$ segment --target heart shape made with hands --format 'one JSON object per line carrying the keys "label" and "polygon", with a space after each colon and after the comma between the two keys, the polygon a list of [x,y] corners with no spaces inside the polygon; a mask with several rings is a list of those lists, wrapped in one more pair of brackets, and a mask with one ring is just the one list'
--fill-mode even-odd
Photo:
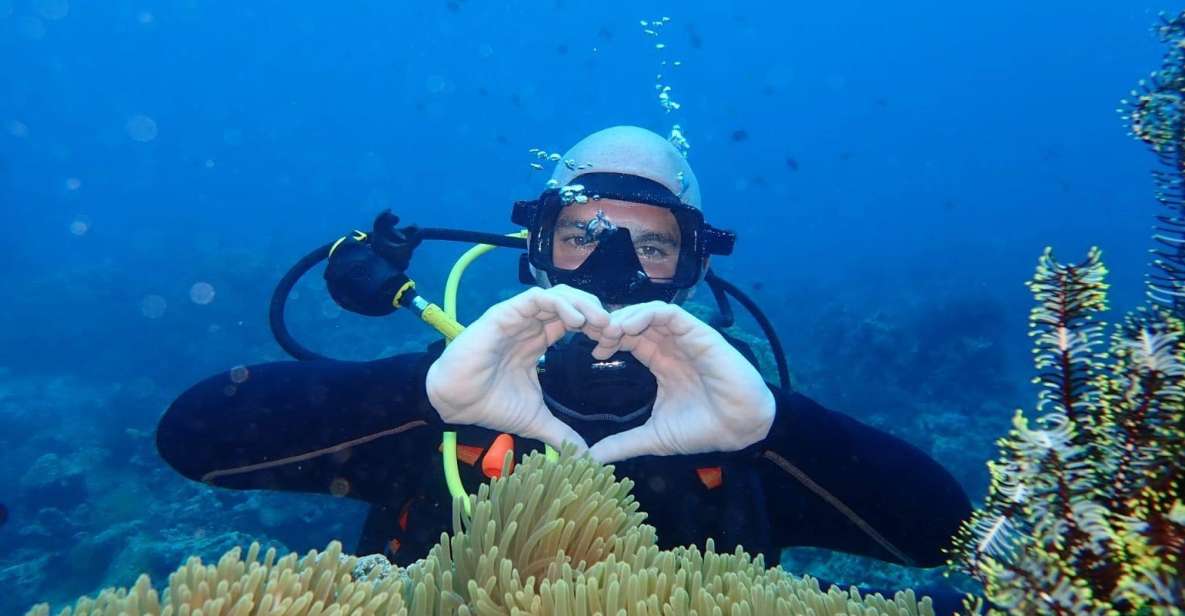
{"label": "heart shape made with hands", "polygon": [[605,360],[618,350],[630,352],[655,375],[659,389],[649,419],[642,425],[604,438],[587,449],[594,459],[608,463],[644,455],[671,455],[740,450],[764,438],[771,428],[775,409],[774,397],[757,370],[715,330],[678,306],[662,302],[631,305],[609,313],[593,295],[562,285],[546,289],[533,288],[494,306],[456,338],[429,369],[427,383],[429,398],[445,422],[476,425],[541,440],[555,447],[570,441],[582,450],[587,447],[582,437],[545,407],[535,367],[539,357],[569,332],[581,332],[597,343],[592,357]]}

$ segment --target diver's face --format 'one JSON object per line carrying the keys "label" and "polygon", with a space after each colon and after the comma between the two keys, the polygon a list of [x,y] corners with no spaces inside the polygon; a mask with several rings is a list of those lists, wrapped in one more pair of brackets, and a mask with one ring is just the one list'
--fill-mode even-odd
{"label": "diver's face", "polygon": [[576,270],[596,247],[597,243],[589,233],[590,220],[594,225],[607,223],[629,230],[638,260],[651,279],[673,278],[677,268],[681,245],[681,234],[674,214],[667,208],[612,199],[598,199],[565,206],[555,224],[552,248],[552,259],[555,266],[567,270]]}

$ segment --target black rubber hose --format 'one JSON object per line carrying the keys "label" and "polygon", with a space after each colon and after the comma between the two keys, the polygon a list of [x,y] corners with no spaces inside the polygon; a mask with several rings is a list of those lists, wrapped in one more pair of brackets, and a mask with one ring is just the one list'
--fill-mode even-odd
{"label": "black rubber hose", "polygon": [[269,310],[269,325],[276,341],[288,354],[297,359],[304,361],[318,359],[325,359],[325,357],[306,348],[293,338],[287,328],[284,317],[285,306],[290,292],[303,275],[328,257],[334,243],[328,243],[310,252],[294,264],[278,283],[272,295]]}
{"label": "black rubber hose", "polygon": [[[276,341],[291,357],[303,361],[326,358],[299,343],[288,330],[284,315],[287,300],[293,288],[308,271],[327,258],[334,243],[331,242],[317,248],[307,254],[294,264],[277,284],[272,296],[269,308],[269,326]],[[454,241],[478,244],[488,244],[505,247],[521,249],[526,249],[526,239],[499,234],[450,229],[424,228],[414,231],[418,240],[426,239]]]}
{"label": "black rubber hose", "polygon": [[527,249],[527,238],[515,237],[501,234],[452,229],[432,228],[421,228],[416,231],[417,238],[422,239],[456,241],[477,244],[488,244],[503,247],[522,249]]}
{"label": "black rubber hose", "polygon": [[705,281],[708,285],[712,293],[718,308],[719,314],[715,321],[714,326],[718,328],[724,328],[731,327],[735,322],[735,317],[733,313],[731,305],[725,292],[719,284],[720,279],[714,276],[705,276]]}
{"label": "black rubber hose", "polygon": [[721,278],[709,270],[705,276],[705,280],[711,285],[717,284],[750,312],[758,323],[770,344],[777,368],[781,389],[785,392],[793,391],[787,363],[784,352],[777,334],[768,319],[756,304],[747,295],[734,285]]}

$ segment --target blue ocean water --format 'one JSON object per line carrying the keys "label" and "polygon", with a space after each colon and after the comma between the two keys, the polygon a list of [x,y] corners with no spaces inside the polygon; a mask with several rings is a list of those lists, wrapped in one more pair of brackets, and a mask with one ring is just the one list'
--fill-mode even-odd
{"label": "blue ocean water", "polygon": [[[1006,430],[1013,408],[1030,406],[1026,281],[1045,245],[1069,261],[1100,245],[1111,270],[1114,308],[1138,304],[1155,205],[1146,150],[1128,135],[1116,106],[1161,57],[1151,26],[1169,5],[1140,2],[896,2],[779,3],[514,1],[462,0],[406,3],[0,0],[0,280],[0,500],[9,512],[0,534],[0,612],[16,614],[37,600],[64,601],[107,584],[129,584],[141,569],[162,575],[189,553],[213,554],[257,538],[301,551],[356,534],[364,508],[342,498],[226,492],[191,484],[162,465],[151,439],[159,413],[186,386],[217,371],[285,357],[266,328],[270,289],[296,258],[391,209],[409,223],[510,232],[510,203],[538,195],[546,179],[529,148],[561,151],[600,127],[634,123],[666,134],[676,122],[684,129],[711,223],[739,233],[736,253],[712,265],[762,303],[780,333],[799,388],[824,403],[905,438],[944,462],[974,496],[983,493],[993,438]],[[434,336],[406,313],[371,320],[341,311],[313,276],[299,287],[289,312],[294,331],[314,347],[357,360],[421,348]],[[461,293],[463,321],[518,290],[515,255],[502,251],[480,262]],[[415,272],[423,294],[436,298],[459,247],[432,245],[416,253]],[[660,106],[655,84],[669,85],[679,110]],[[670,17],[653,35],[641,24]]]}

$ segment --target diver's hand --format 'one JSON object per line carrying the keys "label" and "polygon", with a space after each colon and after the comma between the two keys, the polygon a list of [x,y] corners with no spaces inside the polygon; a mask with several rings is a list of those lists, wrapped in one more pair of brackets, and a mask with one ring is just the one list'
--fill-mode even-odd
{"label": "diver's hand", "polygon": [[474,425],[542,441],[558,449],[565,442],[573,442],[582,451],[588,447],[577,432],[554,416],[545,405],[536,371],[538,359],[569,331],[581,331],[595,340],[609,321],[609,314],[594,295],[563,285],[547,289],[533,288],[491,307],[447,346],[442,355],[431,365],[427,374],[427,392],[431,404],[446,423]]}
{"label": "diver's hand", "polygon": [[668,455],[740,450],[766,437],[772,425],[776,406],[773,395],[756,369],[715,330],[676,305],[660,302],[650,302],[626,307],[612,314],[609,325],[602,330],[593,356],[602,360],[619,350],[629,351],[655,374],[658,386],[657,395],[649,420],[639,427],[607,437],[591,446],[590,455],[599,461],[607,463],[643,455]]}

